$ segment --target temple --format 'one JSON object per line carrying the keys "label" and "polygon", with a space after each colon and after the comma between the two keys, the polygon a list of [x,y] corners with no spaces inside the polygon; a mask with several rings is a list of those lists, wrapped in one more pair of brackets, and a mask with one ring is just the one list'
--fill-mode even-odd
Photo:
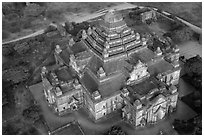
{"label": "temple", "polygon": [[[46,83],[44,90],[46,96],[49,104],[59,112],[72,108],[74,103],[75,105],[74,109],[79,108],[82,106],[96,122],[100,120],[115,111],[122,110],[121,117],[133,126],[137,127],[156,122],[175,110],[176,108],[178,93],[176,85],[178,84],[180,75],[179,56],[179,50],[177,46],[170,46],[167,51],[166,48],[155,44],[153,49],[149,48],[147,44],[147,40],[134,30],[127,26],[121,14],[113,10],[111,10],[100,20],[86,30],[82,30],[82,37],[80,41],[75,43],[72,38],[70,39],[67,47],[63,49],[61,45],[57,45],[54,55],[55,55],[56,63],[62,67],[68,67],[78,76],[72,79],[73,82],[69,82],[71,80],[65,80],[64,83],[70,83],[70,88],[66,88],[64,89],[62,85],[46,81],[46,75],[52,72],[42,72],[43,83]],[[70,104],[70,100],[74,100],[74,102]],[[67,92],[58,91],[63,89]],[[59,104],[63,104],[64,107],[59,106]],[[65,98],[60,100],[59,97],[63,97]],[[47,95],[52,93],[57,95]]]}
{"label": "temple", "polygon": [[94,26],[89,28],[86,33],[85,29],[82,34],[83,41],[88,48],[90,48],[94,55],[101,59],[103,63],[105,63],[109,61],[121,59],[125,59],[132,54],[136,52],[140,49],[146,46],[145,43],[145,38],[141,39],[139,33],[135,33],[131,28],[127,26],[123,19],[122,15],[118,14],[113,11],[110,11],[105,15],[103,20],[98,23],[97,27]]}

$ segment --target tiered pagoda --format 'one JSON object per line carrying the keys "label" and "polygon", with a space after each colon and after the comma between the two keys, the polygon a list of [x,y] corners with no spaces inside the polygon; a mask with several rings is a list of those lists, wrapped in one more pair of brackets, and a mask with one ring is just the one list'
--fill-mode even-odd
{"label": "tiered pagoda", "polygon": [[115,12],[116,11],[110,10],[99,23],[96,27],[91,27],[90,26],[86,33],[85,29],[82,33],[82,35],[83,41],[87,47],[91,49],[92,52],[104,62],[106,62],[123,58],[127,58],[130,54],[137,52],[138,50],[146,45],[145,39],[141,39],[139,33],[136,33],[129,27],[127,25],[124,21],[122,15]]}

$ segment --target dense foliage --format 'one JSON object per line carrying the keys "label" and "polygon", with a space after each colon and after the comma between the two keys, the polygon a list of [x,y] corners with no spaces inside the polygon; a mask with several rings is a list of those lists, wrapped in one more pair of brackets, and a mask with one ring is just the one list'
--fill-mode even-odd
{"label": "dense foliage", "polygon": [[26,119],[30,121],[34,121],[33,122],[39,119],[40,117],[40,113],[39,115],[40,111],[40,107],[36,105],[32,105],[34,106],[31,106],[23,111],[23,117]]}
{"label": "dense foliage", "polygon": [[187,76],[190,78],[188,79],[192,79],[190,81],[193,86],[199,89],[202,89],[202,59],[201,57],[197,55],[196,57],[193,57],[189,59],[187,59],[185,64],[184,65],[184,69],[187,74]]}
{"label": "dense foliage", "polygon": [[3,14],[2,21],[2,39],[7,39],[12,33],[16,33],[20,32],[25,29],[33,29],[31,28],[36,26],[32,24],[32,22],[43,17],[40,15],[44,15],[45,9],[46,8],[45,6],[41,6],[38,4],[33,3],[26,5],[26,3],[24,2],[7,2],[2,4],[2,10]]}
{"label": "dense foliage", "polygon": [[111,129],[106,132],[105,135],[126,135],[126,133],[120,128],[122,127],[114,126],[112,127],[111,128]]}

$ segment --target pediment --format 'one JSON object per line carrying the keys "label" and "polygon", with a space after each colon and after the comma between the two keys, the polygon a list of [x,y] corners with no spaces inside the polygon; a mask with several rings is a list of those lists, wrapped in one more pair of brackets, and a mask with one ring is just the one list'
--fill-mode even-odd
{"label": "pediment", "polygon": [[166,101],[166,98],[161,94],[158,95],[158,96],[153,99],[153,102],[155,106],[162,103],[162,102]]}
{"label": "pediment", "polygon": [[135,68],[140,68],[145,67],[145,64],[140,61],[139,59],[137,63],[135,66]]}

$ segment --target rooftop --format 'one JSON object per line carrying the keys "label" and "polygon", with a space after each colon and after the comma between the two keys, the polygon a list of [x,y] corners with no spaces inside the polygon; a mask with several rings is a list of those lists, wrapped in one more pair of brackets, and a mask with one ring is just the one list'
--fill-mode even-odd
{"label": "rooftop", "polygon": [[146,95],[149,91],[153,89],[158,88],[159,84],[159,82],[156,78],[152,77],[151,77],[147,79],[146,79],[140,83],[136,84],[132,86],[129,86],[132,90],[133,91],[138,94],[141,95]]}
{"label": "rooftop", "polygon": [[125,85],[125,80],[126,80],[122,73],[119,73],[118,75],[113,78],[112,78],[109,80],[103,83],[99,86],[99,92],[102,96],[102,98],[104,98],[108,97],[114,93],[120,90],[120,88],[121,90],[124,85],[125,87],[124,83]]}
{"label": "rooftop", "polygon": [[93,54],[90,53],[92,52],[90,52],[86,50],[87,51],[78,52],[80,53],[75,54],[76,59],[79,60],[83,60],[91,57]]}
{"label": "rooftop", "polygon": [[160,87],[160,83],[156,78],[152,77],[151,77],[147,79],[146,79],[142,82],[134,85],[132,86],[128,86],[127,89],[128,89],[130,93],[129,95],[131,104],[132,103],[137,99],[138,99],[143,96],[149,93],[150,92],[152,91],[150,90],[158,89],[156,88]]}
{"label": "rooftop", "polygon": [[148,48],[144,48],[140,50],[131,56],[130,61],[130,62],[134,64],[137,63],[138,60],[141,60],[141,62],[149,64],[155,56],[155,53],[149,49]]}
{"label": "rooftop", "polygon": [[[44,81],[44,82],[48,82],[49,81],[52,86],[55,87],[59,87],[63,93],[67,93],[72,91],[74,87],[73,86],[74,78],[75,80],[76,76],[68,67],[61,67],[63,68],[59,68],[54,71],[50,71],[47,75],[46,78],[47,76],[48,81]],[[48,85],[49,87],[49,84],[45,84]]]}
{"label": "rooftop", "polygon": [[69,59],[70,53],[67,48],[63,49],[62,50],[62,51],[59,55],[66,64],[69,64]]}
{"label": "rooftop", "polygon": [[95,91],[98,90],[98,85],[96,81],[87,73],[89,72],[85,72],[83,77],[81,81],[82,83],[90,94],[91,94]]}
{"label": "rooftop", "polygon": [[86,71],[84,74],[84,78],[83,76],[82,81],[83,84],[90,94],[91,94],[95,91],[98,90],[102,97],[103,98],[109,97],[109,96],[118,91],[124,86],[125,80],[126,79],[122,73],[119,73],[113,77],[108,80],[107,79],[104,83],[103,81],[99,86],[98,84]]}
{"label": "rooftop", "polygon": [[169,63],[163,59],[161,60],[157,62],[156,62],[150,66],[149,65],[148,70],[150,74],[150,75],[154,75],[155,76],[160,73],[167,72],[165,71],[172,70],[173,69],[173,65]]}
{"label": "rooftop", "polygon": [[104,70],[107,76],[112,75],[110,74],[115,74],[116,72],[120,72],[127,69],[127,70],[131,70],[132,67],[131,64],[130,64],[125,60],[124,59],[116,60],[111,61],[103,63],[98,57],[94,56],[93,56],[89,62],[88,66],[87,66],[92,72],[93,73],[96,75],[98,70],[100,69],[98,68],[102,67]]}
{"label": "rooftop", "polygon": [[103,65],[104,67],[104,69],[107,75],[112,74],[112,73],[120,71],[125,68],[129,68],[129,65],[131,64],[129,64],[123,59],[119,60],[115,60],[110,62],[108,62]]}
{"label": "rooftop", "polygon": [[66,67],[58,69],[55,71],[55,72],[59,80],[66,81],[68,81],[74,79],[74,77],[77,77],[75,75],[70,68]]}
{"label": "rooftop", "polygon": [[90,60],[87,66],[94,74],[97,74],[97,72],[99,69],[99,68],[103,66],[103,65],[102,61],[98,58],[99,57],[93,56]]}
{"label": "rooftop", "polygon": [[72,50],[73,54],[76,54],[82,52],[86,50],[86,48],[83,42],[82,41],[78,41],[80,42],[76,42],[72,47],[69,48]]}

